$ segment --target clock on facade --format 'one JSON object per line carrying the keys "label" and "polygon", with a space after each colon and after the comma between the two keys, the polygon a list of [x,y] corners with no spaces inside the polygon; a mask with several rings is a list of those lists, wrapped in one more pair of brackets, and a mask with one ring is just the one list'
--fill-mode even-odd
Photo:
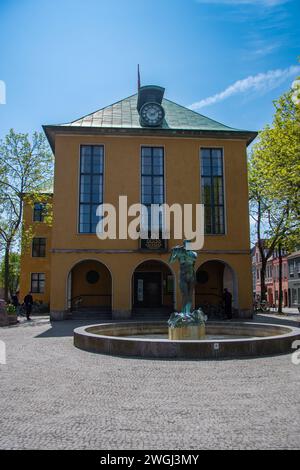
{"label": "clock on facade", "polygon": [[164,116],[165,115],[163,107],[158,103],[153,102],[149,102],[144,104],[140,110],[140,116],[142,125],[147,126],[154,126],[152,127],[158,126],[162,123]]}

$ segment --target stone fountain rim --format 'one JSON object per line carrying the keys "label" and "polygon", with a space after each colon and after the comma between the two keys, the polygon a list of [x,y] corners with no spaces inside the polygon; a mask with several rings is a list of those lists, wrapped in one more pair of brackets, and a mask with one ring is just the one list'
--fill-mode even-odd
{"label": "stone fountain rim", "polygon": [[[165,321],[149,321],[147,322],[135,322],[103,323],[79,327],[74,330],[74,345],[78,348],[90,352],[122,357],[132,357],[146,359],[196,359],[200,360],[209,359],[232,359],[267,356],[279,354],[285,354],[293,352],[292,345],[294,340],[300,340],[300,329],[296,327],[283,325],[246,322],[209,322],[207,326],[224,326],[234,331],[239,327],[256,329],[273,332],[273,336],[255,337],[253,333],[249,338],[226,339],[178,340],[159,339],[140,337],[114,336],[90,332],[93,328],[109,330],[111,328],[131,329],[127,334],[134,335],[143,332],[139,329],[133,333],[134,328],[151,326],[168,328]],[[142,333],[147,334],[147,330]]]}
{"label": "stone fountain rim", "polygon": [[292,326],[266,323],[242,322],[228,322],[224,321],[216,322],[208,322],[208,326],[220,326],[235,327],[243,326],[260,327],[268,329],[273,329],[284,330],[287,332],[276,335],[257,337],[249,336],[249,338],[211,339],[189,340],[176,340],[149,338],[135,338],[123,336],[99,334],[87,331],[94,328],[104,326],[108,328],[111,327],[131,327],[143,325],[164,326],[168,327],[165,321],[149,321],[141,321],[101,323],[74,328],[74,333],[97,338],[109,339],[117,341],[130,341],[152,343],[181,343],[185,344],[190,343],[227,343],[250,342],[280,339],[292,337],[300,335],[300,328]]}

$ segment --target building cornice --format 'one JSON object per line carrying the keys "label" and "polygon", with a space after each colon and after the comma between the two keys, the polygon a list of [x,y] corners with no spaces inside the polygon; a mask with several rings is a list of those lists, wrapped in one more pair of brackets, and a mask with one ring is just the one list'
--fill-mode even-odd
{"label": "building cornice", "polygon": [[55,137],[58,135],[88,135],[93,136],[97,135],[106,136],[116,136],[120,137],[125,136],[138,137],[136,136],[151,137],[188,138],[206,138],[240,140],[245,140],[248,146],[257,136],[257,132],[251,131],[246,131],[230,130],[226,131],[222,130],[198,130],[168,129],[156,128],[158,129],[142,128],[109,128],[73,126],[44,125],[43,128],[53,152],[55,152]]}
{"label": "building cornice", "polygon": [[[52,248],[51,253],[55,254],[78,253],[82,253],[105,254],[116,254],[141,253],[145,254],[146,253],[156,253],[167,254],[172,252],[170,250],[163,252],[159,252],[148,250],[150,251],[145,252],[145,250],[133,249],[96,249],[74,248]],[[250,255],[250,250],[207,250],[203,249],[198,251],[199,254],[212,254],[216,255],[223,254],[246,255]]]}

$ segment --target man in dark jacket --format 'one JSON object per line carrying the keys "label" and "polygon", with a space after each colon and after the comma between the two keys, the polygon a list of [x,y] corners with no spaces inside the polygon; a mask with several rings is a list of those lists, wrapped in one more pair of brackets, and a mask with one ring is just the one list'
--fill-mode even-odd
{"label": "man in dark jacket", "polygon": [[30,292],[25,296],[24,300],[24,304],[25,306],[26,316],[27,320],[31,320],[30,316],[32,309],[33,302],[33,298]]}
{"label": "man in dark jacket", "polygon": [[17,316],[21,315],[20,314],[20,308],[19,295],[19,291],[17,291],[13,296],[12,294],[11,301],[12,305],[15,307]]}
{"label": "man in dark jacket", "polygon": [[14,307],[15,305],[16,311],[20,304],[19,301],[19,292],[16,292],[13,296],[12,294],[11,301],[11,302]]}
{"label": "man in dark jacket", "polygon": [[228,291],[227,287],[226,289],[225,287],[223,296],[224,306],[225,315],[228,320],[232,319],[232,294]]}

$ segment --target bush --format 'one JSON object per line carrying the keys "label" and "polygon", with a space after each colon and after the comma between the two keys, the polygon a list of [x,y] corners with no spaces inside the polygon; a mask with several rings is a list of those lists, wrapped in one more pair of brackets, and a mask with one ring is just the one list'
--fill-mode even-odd
{"label": "bush", "polygon": [[6,311],[8,315],[15,315],[16,313],[16,308],[15,306],[11,304],[7,304],[6,307]]}

